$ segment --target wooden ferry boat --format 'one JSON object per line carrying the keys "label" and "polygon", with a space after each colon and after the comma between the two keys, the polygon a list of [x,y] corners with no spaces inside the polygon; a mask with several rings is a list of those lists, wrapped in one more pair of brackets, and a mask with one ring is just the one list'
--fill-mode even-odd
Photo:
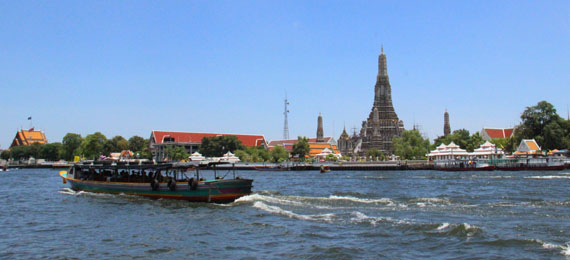
{"label": "wooden ferry boat", "polygon": [[[66,171],[61,171],[60,175],[65,183],[69,182],[73,190],[101,193],[124,194],[142,196],[146,197],[184,200],[196,202],[205,202],[226,203],[231,202],[240,197],[250,194],[253,180],[236,177],[234,167],[232,180],[217,175],[216,168],[216,162],[205,165],[186,163],[179,163],[145,164],[114,162],[85,162],[75,164]],[[207,180],[200,176],[200,169],[213,169],[214,178]]]}

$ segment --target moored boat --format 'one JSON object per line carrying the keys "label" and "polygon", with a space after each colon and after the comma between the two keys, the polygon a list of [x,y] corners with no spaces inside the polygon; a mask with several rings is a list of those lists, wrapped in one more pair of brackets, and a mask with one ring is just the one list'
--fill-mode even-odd
{"label": "moored boat", "polygon": [[[253,180],[240,178],[235,176],[235,170],[233,179],[225,179],[216,175],[215,164],[204,166],[186,163],[176,164],[169,163],[157,164],[101,163],[101,162],[73,164],[68,171],[60,171],[64,183],[69,182],[73,190],[101,193],[124,194],[156,198],[174,199],[198,202],[207,202],[224,203],[231,202],[240,197],[250,194]],[[214,170],[214,178],[207,180],[200,176],[200,168],[210,168]]]}
{"label": "moored boat", "polygon": [[447,171],[491,171],[495,169],[495,166],[490,164],[485,161],[473,160],[450,160],[446,161],[436,161],[434,164],[434,168],[438,170]]}
{"label": "moored boat", "polygon": [[558,158],[542,157],[530,157],[526,158],[515,158],[507,159],[499,161],[496,165],[498,170],[507,171],[514,171],[533,170],[537,171],[558,170],[562,170],[566,168],[564,160]]}

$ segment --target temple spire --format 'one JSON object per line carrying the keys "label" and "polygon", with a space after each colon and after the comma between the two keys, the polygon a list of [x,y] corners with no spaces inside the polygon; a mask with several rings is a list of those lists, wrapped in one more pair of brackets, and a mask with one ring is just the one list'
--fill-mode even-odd
{"label": "temple spire", "polygon": [[322,118],[321,113],[319,113],[318,120],[317,137],[317,142],[324,142],[324,135],[323,126],[323,122]]}
{"label": "temple spire", "polygon": [[449,114],[446,108],[444,115],[444,137],[448,136],[451,132],[450,127],[449,116]]}

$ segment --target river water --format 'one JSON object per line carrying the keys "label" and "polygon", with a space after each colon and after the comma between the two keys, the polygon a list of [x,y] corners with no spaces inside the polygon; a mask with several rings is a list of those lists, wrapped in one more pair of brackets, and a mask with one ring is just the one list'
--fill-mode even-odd
{"label": "river water", "polygon": [[124,195],[111,195],[71,191],[54,170],[36,169],[21,169],[0,173],[0,180],[3,186],[0,190],[0,259],[102,259],[153,259],[160,258],[209,259],[279,259],[290,258],[375,259],[379,258],[496,259],[570,259],[570,171],[542,172],[479,172],[455,173],[432,171],[340,171],[323,174],[316,172],[267,172],[249,171],[237,172],[240,176],[254,179],[254,193],[230,204],[220,205],[149,199]]}

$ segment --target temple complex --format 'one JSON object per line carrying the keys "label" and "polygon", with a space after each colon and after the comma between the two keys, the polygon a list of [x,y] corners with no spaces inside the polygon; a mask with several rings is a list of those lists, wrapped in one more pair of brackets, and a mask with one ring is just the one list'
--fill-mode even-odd
{"label": "temple complex", "polygon": [[347,154],[360,155],[365,155],[368,150],[373,149],[377,149],[387,155],[393,154],[392,143],[392,138],[401,136],[404,130],[404,126],[403,121],[399,120],[392,103],[391,88],[387,71],[387,65],[386,56],[382,49],[378,59],[378,73],[376,83],[374,89],[374,100],[372,108],[367,120],[363,121],[359,136],[356,140],[353,138],[347,138],[348,134],[344,130],[339,140],[339,146],[341,146],[340,141],[343,140],[342,146],[346,151],[353,147],[353,152]]}

